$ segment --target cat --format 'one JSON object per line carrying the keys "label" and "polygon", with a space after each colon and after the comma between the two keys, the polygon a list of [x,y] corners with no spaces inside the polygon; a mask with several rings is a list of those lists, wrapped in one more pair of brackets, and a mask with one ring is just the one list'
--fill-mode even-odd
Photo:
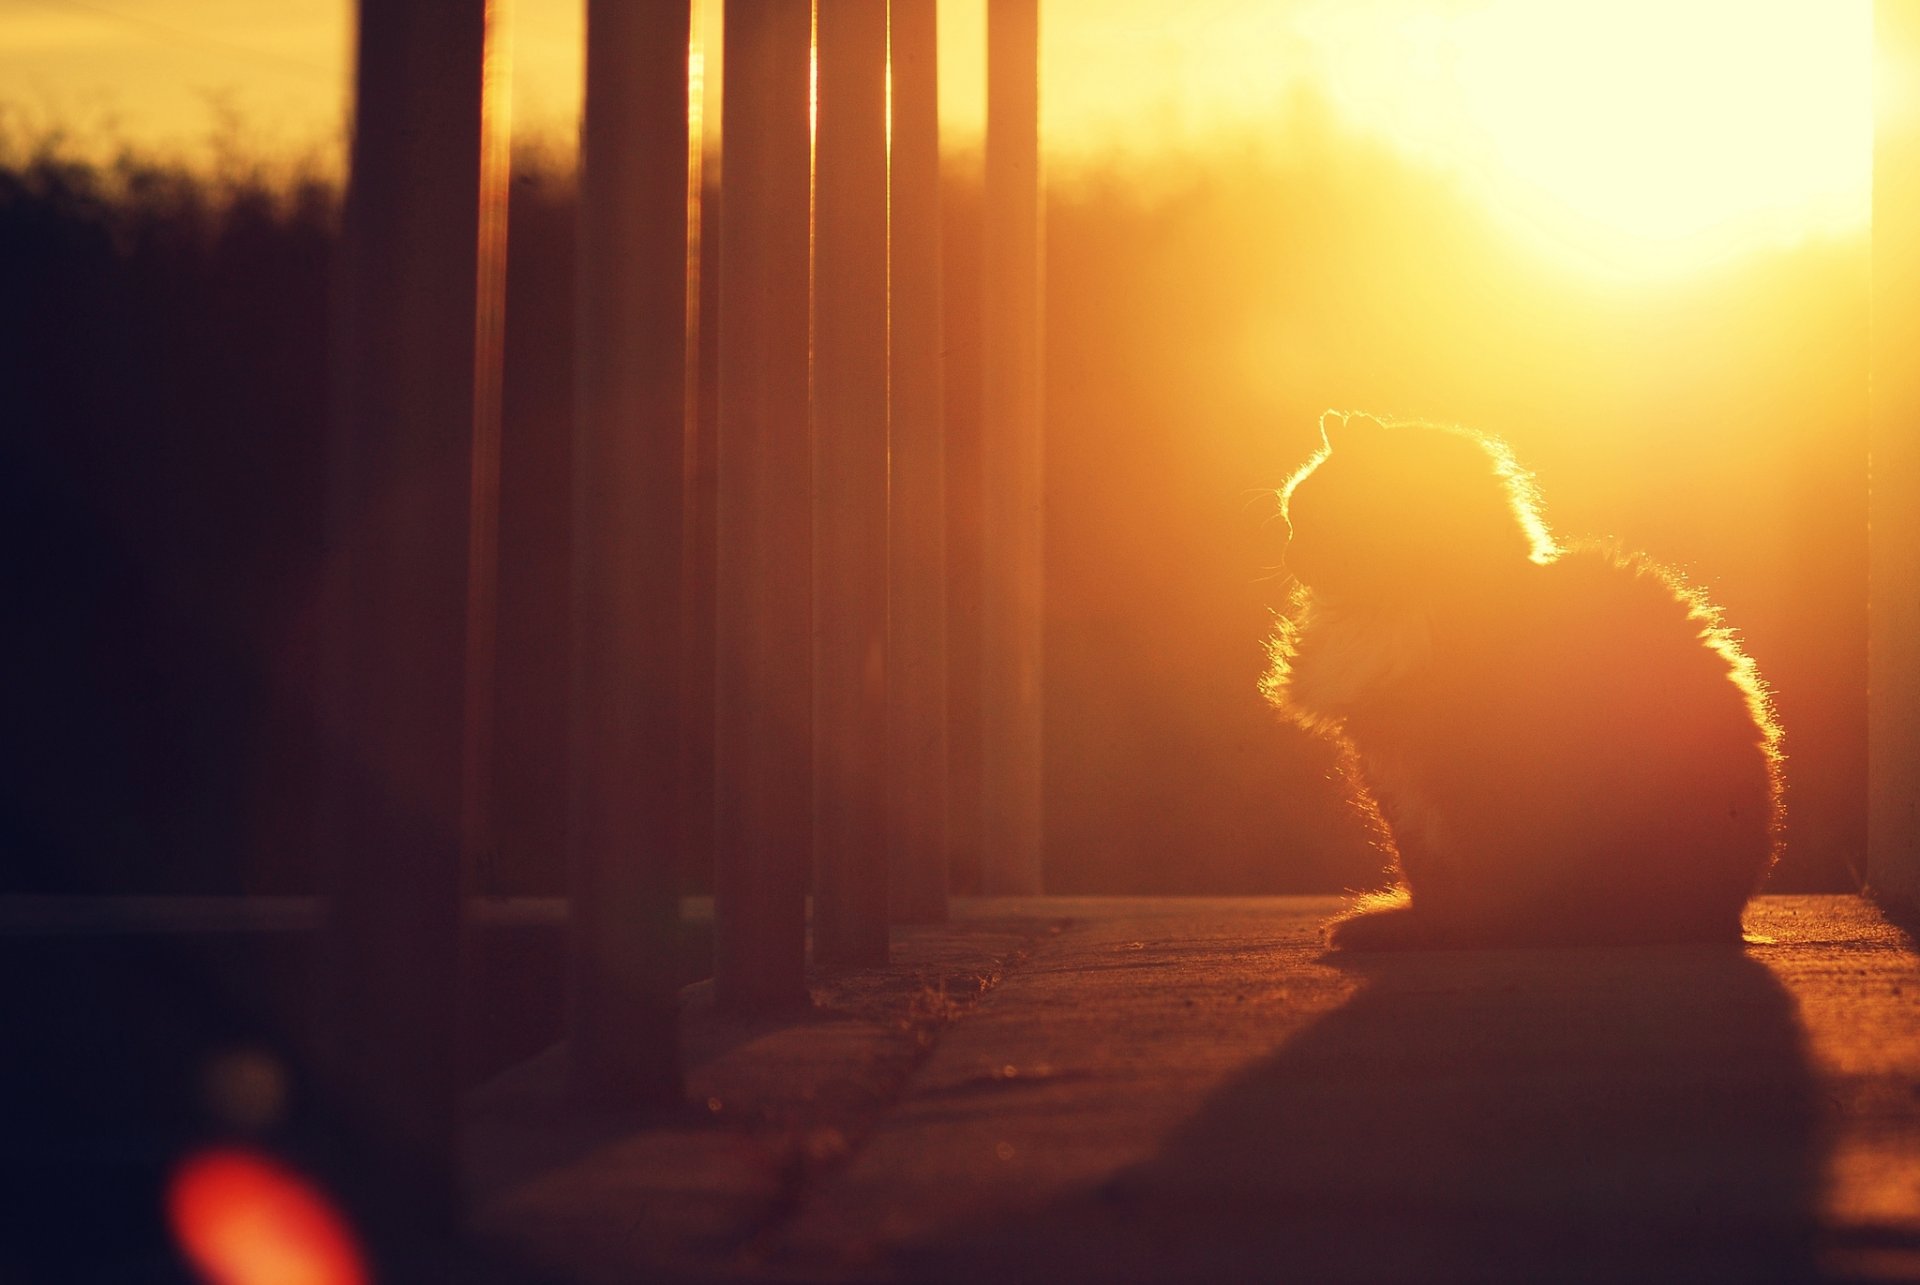
{"label": "cat", "polygon": [[1594,544],[1559,545],[1543,522],[1533,482],[1501,442],[1463,428],[1330,413],[1321,420],[1323,446],[1281,489],[1293,597],[1272,640],[1264,693],[1292,723],[1342,743],[1356,800],[1384,826],[1397,886],[1365,897],[1327,929],[1334,949],[1740,941],[1742,909],[1777,856],[1783,818],[1781,737],[1764,683],[1705,597],[1651,559]]}

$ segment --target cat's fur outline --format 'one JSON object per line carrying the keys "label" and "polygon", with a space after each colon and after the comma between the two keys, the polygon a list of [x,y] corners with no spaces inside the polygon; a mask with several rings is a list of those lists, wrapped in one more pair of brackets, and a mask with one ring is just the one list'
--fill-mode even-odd
{"label": "cat's fur outline", "polygon": [[[1738,939],[1740,910],[1778,854],[1783,813],[1781,736],[1765,685],[1712,604],[1672,572],[1647,558],[1588,543],[1561,547],[1544,524],[1532,480],[1499,441],[1458,427],[1330,413],[1322,418],[1323,445],[1280,491],[1291,535],[1298,490],[1351,442],[1341,482],[1366,494],[1365,455],[1415,449],[1440,462],[1467,494],[1455,541],[1427,541],[1411,556],[1434,563],[1394,582],[1393,554],[1309,568],[1300,580],[1272,638],[1264,693],[1293,723],[1342,743],[1356,802],[1376,823],[1398,884],[1364,897],[1329,929],[1341,949]],[[1590,759],[1584,761],[1579,711],[1567,729],[1515,730],[1540,742],[1540,764],[1475,734],[1459,705],[1477,689],[1512,722],[1517,712],[1498,675],[1470,674],[1500,657],[1472,650],[1476,629],[1516,657],[1514,681],[1572,715],[1567,690],[1588,678],[1594,703],[1610,697],[1634,726],[1645,768],[1596,722]],[[1483,777],[1509,771],[1528,793],[1508,803],[1474,776],[1476,755]],[[1391,543],[1395,508],[1382,521],[1354,526],[1350,538]],[[1448,717],[1462,730],[1464,765],[1441,761]],[[1580,767],[1563,786],[1528,778],[1570,760]],[[1541,625],[1537,644],[1498,636],[1515,622]],[[1648,708],[1635,663],[1673,707]],[[1624,657],[1595,654],[1617,620]],[[1618,820],[1606,809],[1608,784],[1617,786]],[[1664,864],[1657,847],[1688,847]],[[1697,777],[1696,788],[1660,776]],[[1470,677],[1447,678],[1448,663]]]}

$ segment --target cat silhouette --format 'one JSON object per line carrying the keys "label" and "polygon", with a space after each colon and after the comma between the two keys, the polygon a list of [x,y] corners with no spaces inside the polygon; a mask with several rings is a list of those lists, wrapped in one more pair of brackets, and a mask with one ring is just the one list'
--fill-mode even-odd
{"label": "cat silhouette", "polygon": [[1282,488],[1293,593],[1272,640],[1264,693],[1294,724],[1341,742],[1356,802],[1377,820],[1392,858],[1393,886],[1367,896],[1328,929],[1331,945],[1345,949],[1739,940],[1741,910],[1776,857],[1783,813],[1780,736],[1761,677],[1704,595],[1652,560],[1597,544],[1558,545],[1542,519],[1533,482],[1500,441],[1462,428],[1330,413],[1321,420],[1323,446]]}

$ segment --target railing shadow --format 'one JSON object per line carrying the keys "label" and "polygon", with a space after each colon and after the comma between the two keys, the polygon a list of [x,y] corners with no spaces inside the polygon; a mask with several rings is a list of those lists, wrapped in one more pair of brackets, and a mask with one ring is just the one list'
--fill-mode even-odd
{"label": "railing shadow", "polygon": [[1791,998],[1766,967],[1735,948],[1673,948],[1669,950],[1442,952],[1348,962],[1365,983],[1350,1002],[1213,1094],[1151,1159],[1031,1216],[922,1247],[901,1264],[913,1279],[1305,1281],[1799,1281],[1816,1279],[1814,1203],[1822,1160],[1807,1059]]}

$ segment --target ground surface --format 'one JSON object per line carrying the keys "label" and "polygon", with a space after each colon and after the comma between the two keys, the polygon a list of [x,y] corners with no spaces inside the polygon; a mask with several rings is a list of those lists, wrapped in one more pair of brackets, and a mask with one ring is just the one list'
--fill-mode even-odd
{"label": "ground surface", "polygon": [[675,1119],[577,1118],[557,1106],[561,1050],[510,1073],[475,1097],[471,1145],[478,1228],[501,1260],[551,1280],[1636,1280],[1920,1280],[1920,962],[1909,939],[1856,897],[1773,897],[1754,905],[1746,948],[1448,952],[1339,960],[1321,951],[1317,926],[1337,905],[1329,899],[1050,899],[962,901],[951,926],[902,932],[891,969],[815,978],[813,1011],[747,1021],[718,1014],[698,986],[689,992],[684,1025],[693,1108]]}

